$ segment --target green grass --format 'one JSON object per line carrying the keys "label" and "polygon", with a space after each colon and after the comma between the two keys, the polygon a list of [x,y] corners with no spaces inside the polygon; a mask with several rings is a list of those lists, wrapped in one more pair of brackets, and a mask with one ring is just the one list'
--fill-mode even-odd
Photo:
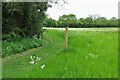
{"label": "green grass", "polygon": [[[9,60],[9,58],[4,58],[3,61],[3,78],[49,78],[117,78],[118,76],[118,32],[108,32],[110,31],[105,32],[97,31],[98,32],[82,31],[69,31],[69,40],[68,45],[69,43],[68,49],[65,49],[64,46],[64,31],[52,30],[47,30],[44,34],[44,46],[41,47],[34,50],[28,51],[22,54],[31,53],[21,57],[20,57],[13,56],[9,57],[13,59]],[[35,64],[30,64],[30,56],[36,56],[41,57],[41,61],[35,62]],[[43,65],[45,65],[45,69],[41,69],[42,64]]]}

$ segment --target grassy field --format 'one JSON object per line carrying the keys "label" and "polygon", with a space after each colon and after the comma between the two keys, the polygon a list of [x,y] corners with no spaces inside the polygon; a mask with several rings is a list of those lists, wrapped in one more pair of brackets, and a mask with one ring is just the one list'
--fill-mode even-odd
{"label": "grassy field", "polygon": [[46,31],[44,34],[44,46],[34,49],[32,49],[17,55],[12,55],[3,59],[3,78],[50,78],[117,78],[118,76],[118,32],[112,31],[86,31],[73,31],[69,31],[69,36],[68,49],[65,49],[64,40],[64,31],[62,30],[46,30]]}

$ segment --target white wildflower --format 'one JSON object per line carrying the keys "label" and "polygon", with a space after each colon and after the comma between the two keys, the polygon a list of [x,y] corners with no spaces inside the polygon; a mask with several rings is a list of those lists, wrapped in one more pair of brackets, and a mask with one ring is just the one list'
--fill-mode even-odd
{"label": "white wildflower", "polygon": [[94,56],[97,57],[97,55]]}
{"label": "white wildflower", "polygon": [[38,12],[42,11],[40,10],[39,8]]}
{"label": "white wildflower", "polygon": [[30,59],[33,61],[33,58]]}
{"label": "white wildflower", "polygon": [[39,57],[38,58],[37,56],[36,61],[39,61]]}
{"label": "white wildflower", "polygon": [[93,55],[91,53],[88,55]]}
{"label": "white wildflower", "polygon": [[30,56],[30,59],[32,59],[32,56]]}
{"label": "white wildflower", "polygon": [[35,58],[35,56],[32,57]]}
{"label": "white wildflower", "polygon": [[67,68],[64,69],[67,70]]}
{"label": "white wildflower", "polygon": [[33,58],[34,57],[30,56],[30,60],[33,60]]}
{"label": "white wildflower", "polygon": [[44,69],[45,68],[45,64],[41,66],[41,69]]}
{"label": "white wildflower", "polygon": [[35,58],[38,59],[39,59],[39,57]]}
{"label": "white wildflower", "polygon": [[36,59],[36,62],[40,60]]}
{"label": "white wildflower", "polygon": [[36,37],[38,35],[33,35]]}
{"label": "white wildflower", "polygon": [[29,64],[34,64],[34,60],[29,62],[31,63]]}
{"label": "white wildflower", "polygon": [[42,58],[38,58],[39,62],[41,59]]}

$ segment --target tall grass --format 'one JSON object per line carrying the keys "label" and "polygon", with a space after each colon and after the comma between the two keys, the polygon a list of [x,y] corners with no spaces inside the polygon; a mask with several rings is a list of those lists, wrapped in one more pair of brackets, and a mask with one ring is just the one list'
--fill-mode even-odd
{"label": "tall grass", "polygon": [[[40,77],[53,77],[70,78],[106,78],[117,78],[118,76],[118,39],[117,32],[87,32],[89,31],[82,32],[74,31],[70,31],[69,34],[69,45],[68,49],[65,49],[62,51],[57,55],[52,56],[48,59],[46,59],[43,63],[47,66],[45,70],[39,72],[41,73]],[[45,75],[46,74],[48,75]]]}

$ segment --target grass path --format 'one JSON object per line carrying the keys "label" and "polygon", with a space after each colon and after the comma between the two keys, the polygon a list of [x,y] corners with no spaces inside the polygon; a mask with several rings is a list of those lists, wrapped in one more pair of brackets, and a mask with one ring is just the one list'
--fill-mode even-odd
{"label": "grass path", "polygon": [[[29,62],[30,60],[29,59],[31,55],[33,55],[38,56],[42,58],[43,61],[44,59],[45,58],[53,54],[57,54],[63,50],[64,46],[64,39],[56,35],[55,36],[56,32],[55,34],[53,30],[52,34],[48,34],[47,32],[43,35],[45,35],[44,39],[45,41],[44,46],[40,47],[36,49],[32,49],[24,52],[20,54],[14,55],[12,55],[3,59],[2,62],[3,60],[3,77],[9,77],[7,78],[12,77],[18,77],[13,75],[17,73],[18,70],[18,75],[22,75],[22,71],[23,73],[25,69],[29,70],[33,69],[31,68],[31,64]],[[16,71],[17,72],[14,72],[12,71]],[[8,64],[9,66],[9,67],[7,66]],[[40,67],[40,65],[37,66]],[[21,74],[19,72],[20,70]],[[57,49],[57,53],[56,51]],[[10,73],[12,72],[12,74]],[[25,77],[24,75],[23,77]],[[59,35],[59,32],[58,33]],[[31,69],[28,69],[29,68]]]}
{"label": "grass path", "polygon": [[[27,55],[31,55],[31,53],[38,52],[38,51],[43,52],[45,51],[47,54],[47,50],[49,52],[49,51],[51,48],[52,47],[48,47],[52,45],[53,48],[58,48],[56,47],[56,43],[57,41],[57,45],[60,46],[65,47],[63,46],[64,44],[64,39],[58,36],[52,36],[54,34],[43,34],[45,35],[44,38],[44,42],[42,47],[36,48],[31,49],[23,52],[19,54],[14,55],[14,54],[6,57],[4,58],[3,58],[2,62],[5,63],[6,63],[14,59],[26,56]],[[58,41],[61,41],[61,43],[58,43]],[[53,38],[55,37],[55,39]],[[47,36],[46,37],[46,35],[47,35]],[[59,38],[56,38],[57,37]],[[47,49],[46,48],[47,46]],[[50,49],[49,50],[49,48],[50,48]],[[59,47],[59,49],[60,49],[60,48]],[[52,50],[51,49],[51,51],[52,51]],[[41,54],[40,53],[40,55],[41,55]]]}
{"label": "grass path", "polygon": [[[44,34],[44,46],[40,47],[41,48],[34,49],[24,52],[21,54],[13,56],[13,55],[9,58],[7,58],[3,59],[3,77],[6,78],[52,78],[74,78],[78,77],[83,78],[114,78],[118,77],[118,37],[117,32],[101,32],[81,31],[69,31],[69,45],[68,49],[64,49],[64,31],[54,30],[47,30]],[[34,64],[30,64],[30,57],[31,55],[41,57],[41,61],[39,61]],[[45,65],[45,69],[41,69],[42,64],[43,65]],[[13,57],[13,59],[10,58]]]}

